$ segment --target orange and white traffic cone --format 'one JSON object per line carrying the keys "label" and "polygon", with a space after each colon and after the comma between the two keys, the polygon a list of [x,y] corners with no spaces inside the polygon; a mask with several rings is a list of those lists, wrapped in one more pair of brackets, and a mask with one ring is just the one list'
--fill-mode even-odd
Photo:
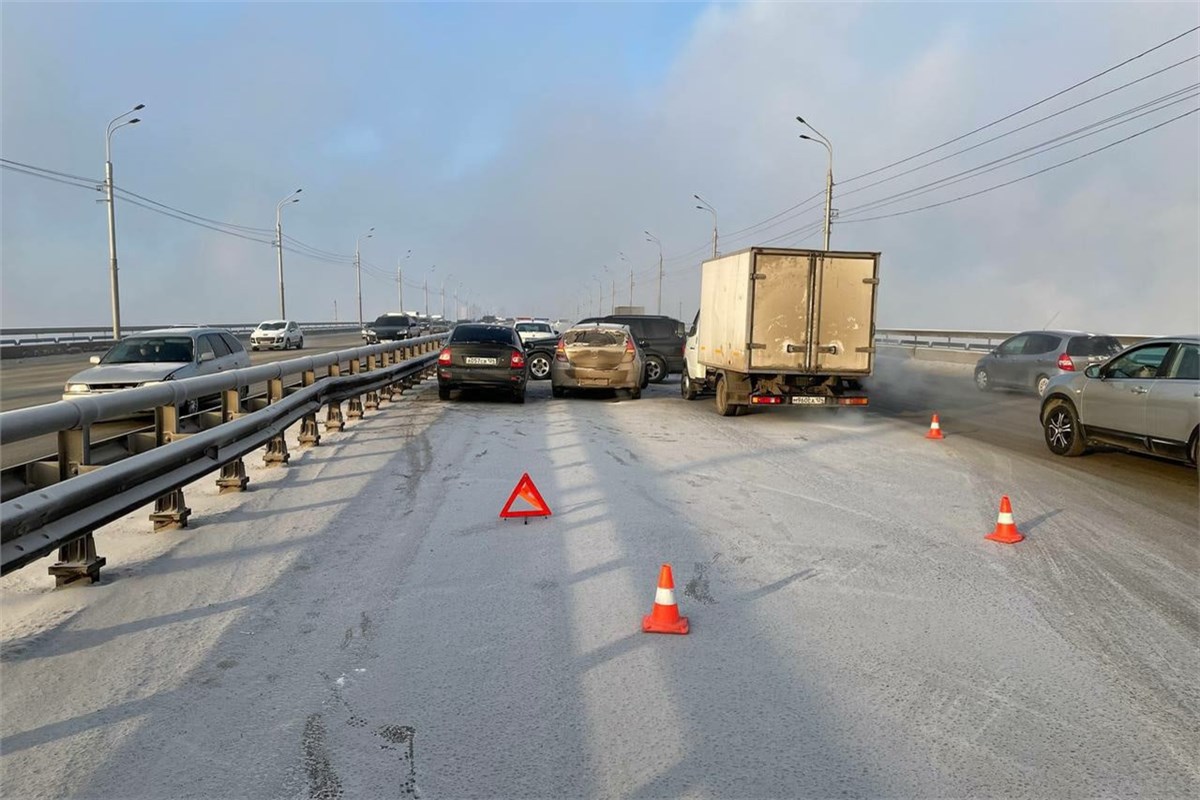
{"label": "orange and white traffic cone", "polygon": [[1018,530],[1014,522],[1011,504],[1008,496],[1004,495],[1001,499],[997,523],[995,529],[992,533],[985,535],[985,539],[1007,544],[1014,544],[1021,541],[1025,538]]}
{"label": "orange and white traffic cone", "polygon": [[932,416],[929,430],[925,438],[939,440],[945,438],[941,430],[938,416],[935,412]]}
{"label": "orange and white traffic cone", "polygon": [[642,626],[644,632],[676,634],[687,634],[689,630],[688,618],[680,616],[674,595],[674,584],[670,564],[662,564],[654,604],[651,613],[643,618]]}

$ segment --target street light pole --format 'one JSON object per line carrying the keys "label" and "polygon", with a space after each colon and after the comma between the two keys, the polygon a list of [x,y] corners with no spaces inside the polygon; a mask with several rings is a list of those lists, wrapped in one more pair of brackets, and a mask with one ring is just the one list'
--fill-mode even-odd
{"label": "street light pole", "polygon": [[360,330],[363,326],[362,296],[361,289],[361,263],[360,252],[361,240],[364,238],[372,238],[372,233],[376,228],[370,227],[367,232],[359,236],[356,241],[355,258],[358,317]]}
{"label": "street light pole", "polygon": [[657,313],[661,315],[662,311],[662,293],[663,271],[663,254],[661,241],[655,236],[648,231],[644,231],[648,238],[647,241],[653,241],[658,245],[659,255]]}
{"label": "street light pole", "polygon": [[800,138],[806,140],[813,141],[823,145],[827,149],[829,158],[827,175],[824,232],[824,244],[823,249],[827,252],[830,248],[831,222],[832,216],[832,199],[834,183],[833,176],[833,153],[832,146],[829,140],[801,117],[797,116],[796,120],[814,132],[820,138],[813,138],[801,133]]}
{"label": "street light pole", "polygon": [[[402,313],[404,313],[403,293],[403,286],[402,261],[398,263],[397,272],[398,296],[399,307],[398,310]],[[411,256],[411,249],[406,252],[405,260]]]}
{"label": "street light pole", "polygon": [[695,207],[696,209],[709,211],[713,217],[713,259],[717,258],[718,254],[718,227],[716,210],[710,204],[697,194],[693,194],[694,198],[702,204]]}
{"label": "street light pole", "polygon": [[[426,325],[429,321],[428,287],[428,275],[424,279],[424,293],[425,315]],[[432,265],[430,269],[430,273],[436,271],[436,265]]]}
{"label": "street light pole", "polygon": [[299,202],[299,198],[295,196],[303,191],[298,188],[278,203],[276,210],[276,244],[278,252],[278,275],[279,289],[280,319],[286,319],[283,256],[283,250],[281,220],[282,207],[286,204]]}
{"label": "street light pole", "polygon": [[110,121],[106,129],[105,168],[105,186],[108,209],[108,222],[110,269],[110,283],[113,337],[114,342],[120,338],[120,323],[118,269],[115,229],[115,211],[113,173],[111,154],[111,138],[114,131],[121,127],[138,123],[141,119],[135,118],[120,123],[127,116],[145,107],[139,103],[135,107]]}

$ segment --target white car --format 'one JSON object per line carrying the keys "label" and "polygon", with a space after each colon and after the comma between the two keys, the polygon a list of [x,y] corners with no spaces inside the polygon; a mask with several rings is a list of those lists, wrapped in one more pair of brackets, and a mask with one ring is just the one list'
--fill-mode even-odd
{"label": "white car", "polygon": [[250,337],[251,349],[256,351],[262,349],[279,349],[286,350],[290,348],[302,349],[304,344],[304,335],[298,324],[294,321],[288,320],[269,320],[263,322],[252,332]]}
{"label": "white car", "polygon": [[523,321],[515,323],[514,327],[520,338],[523,343],[532,339],[546,338],[555,336],[556,332],[548,322],[534,321]]}

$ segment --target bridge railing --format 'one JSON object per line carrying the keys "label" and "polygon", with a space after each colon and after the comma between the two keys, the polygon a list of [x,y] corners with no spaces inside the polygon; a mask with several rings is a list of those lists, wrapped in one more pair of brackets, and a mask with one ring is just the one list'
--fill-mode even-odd
{"label": "bridge railing", "polygon": [[[940,329],[876,328],[876,345],[982,353],[991,351],[1005,340],[1021,332],[1019,331],[962,330]],[[1113,334],[1123,345],[1127,346],[1151,337],[1143,334]]]}
{"label": "bridge railing", "polygon": [[[96,326],[24,328],[20,327],[0,328],[0,347],[7,347],[36,344],[112,343],[112,327]],[[306,332],[346,332],[361,330],[354,322],[309,322],[297,324]],[[198,324],[187,324],[187,327],[212,327],[224,329],[239,336],[247,336],[257,327],[258,323],[247,323],[202,325]],[[180,326],[176,323],[160,325],[126,326],[122,328],[123,335]]]}
{"label": "bridge railing", "polygon": [[[221,373],[52,403],[0,413],[0,446],[53,434],[58,443],[56,456],[4,469],[0,507],[0,574],[6,574],[59,549],[59,561],[49,569],[59,585],[82,579],[95,581],[105,560],[96,554],[94,530],[153,500],[156,506],[150,518],[155,530],[186,527],[191,512],[184,501],[183,486],[217,470],[221,493],[243,491],[249,482],[242,457],[265,445],[264,463],[279,466],[290,460],[284,432],[299,421],[301,447],[317,446],[321,438],[317,412],[325,408],[324,430],[334,431],[402,393],[432,373],[444,336],[435,335],[298,358]],[[96,423],[145,413],[152,409],[154,430],[130,433],[123,446],[98,448],[91,436]],[[181,429],[181,406],[217,397],[221,408],[188,416],[187,430]],[[250,386],[266,384],[265,396],[250,398]]]}

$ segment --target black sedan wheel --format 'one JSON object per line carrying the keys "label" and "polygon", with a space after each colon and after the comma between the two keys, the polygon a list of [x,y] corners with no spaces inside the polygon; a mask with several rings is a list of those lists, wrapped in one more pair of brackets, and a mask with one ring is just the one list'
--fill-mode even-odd
{"label": "black sedan wheel", "polygon": [[1071,404],[1062,400],[1053,400],[1049,405],[1044,415],[1043,425],[1046,443],[1051,452],[1063,456],[1080,456],[1086,451],[1086,435]]}
{"label": "black sedan wheel", "polygon": [[551,369],[551,362],[549,354],[541,352],[537,352],[528,357],[528,365],[530,376],[536,380],[544,380],[549,378]]}
{"label": "black sedan wheel", "polygon": [[649,356],[646,361],[646,375],[649,382],[654,383],[662,382],[666,378],[667,374],[666,366],[662,359],[656,356]]}

